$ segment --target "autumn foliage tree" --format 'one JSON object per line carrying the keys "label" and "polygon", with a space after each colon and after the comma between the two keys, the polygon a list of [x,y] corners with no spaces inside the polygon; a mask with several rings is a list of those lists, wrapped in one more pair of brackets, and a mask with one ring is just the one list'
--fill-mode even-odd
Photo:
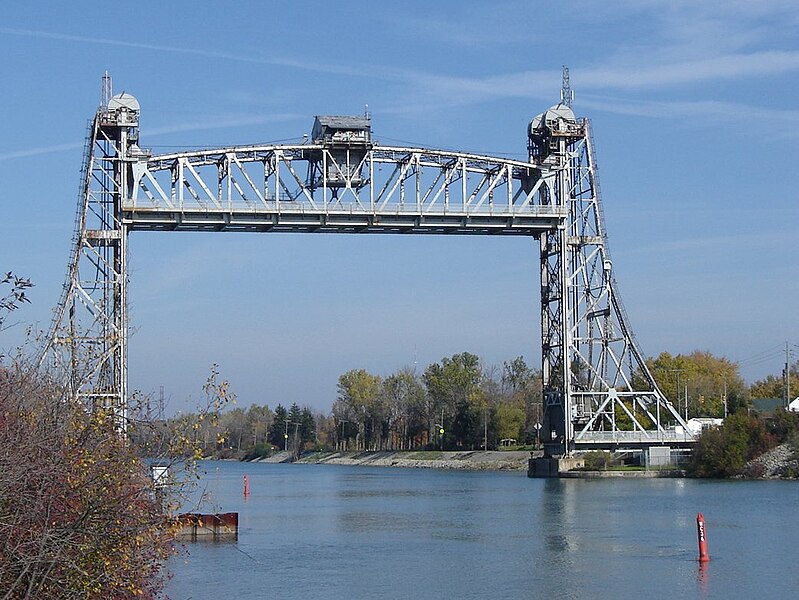
{"label": "autumn foliage tree", "polygon": [[[786,381],[784,368],[779,376],[771,374],[764,378],[756,381],[751,385],[750,390],[752,398],[784,398],[789,402],[799,394],[799,362],[795,362],[789,366],[788,372],[790,380]],[[786,398],[788,394],[790,390],[790,396]]]}
{"label": "autumn foliage tree", "polygon": [[725,478],[741,474],[747,461],[758,456],[775,445],[776,441],[773,435],[768,432],[763,422],[742,410],[726,419],[721,427],[708,429],[702,433],[694,449],[689,466],[689,473],[694,477]]}
{"label": "autumn foliage tree", "polygon": [[110,415],[101,410],[90,412],[70,401],[63,388],[18,362],[0,369],[0,588],[3,599],[64,599],[155,598],[162,586],[161,567],[170,550],[170,538],[164,518],[152,494],[152,483],[135,451],[117,429]]}
{"label": "autumn foliage tree", "polygon": [[[75,401],[60,377],[28,362],[23,350],[12,357],[0,355],[0,600],[49,599],[113,600],[159,597],[163,587],[163,563],[173,548],[171,527],[164,514],[178,497],[168,491],[158,496],[147,465],[138,454],[143,449],[120,431],[120,421],[112,412]],[[196,448],[187,437],[161,427],[143,436],[152,447],[161,449],[163,458],[174,457],[173,467],[184,466],[189,474]],[[25,290],[31,287],[29,280],[8,274],[0,280],[0,332],[7,326],[6,317],[27,301]],[[204,388],[213,408],[225,401],[227,382],[217,383],[214,372]],[[147,423],[128,423],[128,431],[143,432]],[[180,491],[182,478],[178,474],[171,492]]]}
{"label": "autumn foliage tree", "polygon": [[731,414],[749,405],[749,391],[741,375],[737,364],[723,357],[718,357],[707,351],[696,350],[686,355],[663,352],[655,359],[648,359],[647,364],[662,391],[681,412],[687,391],[689,417],[724,417],[724,402],[726,393],[727,413]]}
{"label": "autumn foliage tree", "polygon": [[355,369],[342,374],[338,381],[338,396],[333,408],[334,414],[340,422],[346,421],[353,424],[357,427],[356,438],[356,449],[379,450],[380,428],[385,410],[384,399],[380,393],[381,378],[362,369]]}

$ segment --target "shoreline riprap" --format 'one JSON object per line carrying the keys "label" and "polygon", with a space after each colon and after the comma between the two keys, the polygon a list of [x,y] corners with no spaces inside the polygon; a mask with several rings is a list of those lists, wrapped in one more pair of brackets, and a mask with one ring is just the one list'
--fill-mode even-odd
{"label": "shoreline riprap", "polygon": [[253,462],[280,463],[292,462],[298,464],[320,464],[414,468],[422,468],[481,471],[489,470],[494,471],[509,470],[526,471],[531,452],[527,451],[377,451],[362,451],[358,452],[317,452],[304,455],[293,461],[291,454],[282,452]]}

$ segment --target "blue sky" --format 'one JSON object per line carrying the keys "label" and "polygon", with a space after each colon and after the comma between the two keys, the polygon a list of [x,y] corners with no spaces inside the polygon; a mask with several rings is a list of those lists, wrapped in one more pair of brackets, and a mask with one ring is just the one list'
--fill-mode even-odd
{"label": "blue sky", "polygon": [[[0,334],[0,348],[18,344],[28,322],[46,328],[64,278],[73,226],[85,128],[99,101],[102,72],[111,72],[115,92],[131,92],[141,101],[141,145],[155,151],[299,139],[318,114],[361,114],[368,103],[376,140],[524,157],[528,120],[558,100],[562,65],[570,66],[575,112],[593,121],[609,241],[620,290],[642,350],[649,355],[705,349],[739,362],[748,381],[781,371],[784,343],[799,352],[797,243],[799,193],[792,184],[799,141],[799,10],[793,1],[741,2],[646,1],[588,2],[275,2],[199,3],[180,0],[166,3],[46,2],[10,4],[0,20],[0,180],[0,267],[33,279],[32,304],[16,315],[19,325]],[[385,375],[416,360],[420,367],[456,352],[471,351],[493,365],[523,354],[534,366],[540,362],[537,245],[533,240],[449,237],[138,233],[131,235],[131,386],[154,394],[162,384],[173,411],[195,398],[213,362],[232,383],[241,403],[300,404],[327,411],[335,397],[337,375],[356,367]]]}

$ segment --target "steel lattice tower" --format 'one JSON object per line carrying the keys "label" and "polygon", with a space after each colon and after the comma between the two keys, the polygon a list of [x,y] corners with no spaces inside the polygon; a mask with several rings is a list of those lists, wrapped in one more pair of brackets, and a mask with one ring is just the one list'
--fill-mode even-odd
{"label": "steel lattice tower", "polygon": [[567,92],[563,101],[531,120],[528,137],[530,162],[542,166],[546,202],[568,208],[566,221],[540,237],[541,265],[542,361],[544,412],[543,436],[546,454],[553,456],[568,454],[582,443],[600,446],[657,443],[675,440],[675,435],[664,427],[665,420],[685,429],[686,423],[659,389],[634,338],[619,296],[613,273],[602,212],[590,122],[586,119],[578,120],[565,100],[571,97]]}
{"label": "steel lattice tower", "polygon": [[110,97],[110,79],[107,74],[103,79],[103,100],[93,120],[89,123],[85,146],[73,247],[66,280],[40,361],[48,360],[50,366],[66,373],[71,396],[92,408],[103,408],[114,413],[122,430],[127,424],[127,230],[122,221],[122,200],[130,186],[131,152],[137,147],[139,106],[135,98],[127,94]]}

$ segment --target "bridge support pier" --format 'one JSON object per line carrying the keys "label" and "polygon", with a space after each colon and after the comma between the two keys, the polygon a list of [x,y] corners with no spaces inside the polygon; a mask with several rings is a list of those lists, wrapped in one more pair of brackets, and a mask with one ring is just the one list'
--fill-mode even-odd
{"label": "bridge support pier", "polygon": [[583,468],[585,464],[583,458],[579,456],[566,456],[557,458],[556,457],[531,457],[528,463],[528,477],[533,478],[542,478],[559,477],[561,473],[576,469]]}

